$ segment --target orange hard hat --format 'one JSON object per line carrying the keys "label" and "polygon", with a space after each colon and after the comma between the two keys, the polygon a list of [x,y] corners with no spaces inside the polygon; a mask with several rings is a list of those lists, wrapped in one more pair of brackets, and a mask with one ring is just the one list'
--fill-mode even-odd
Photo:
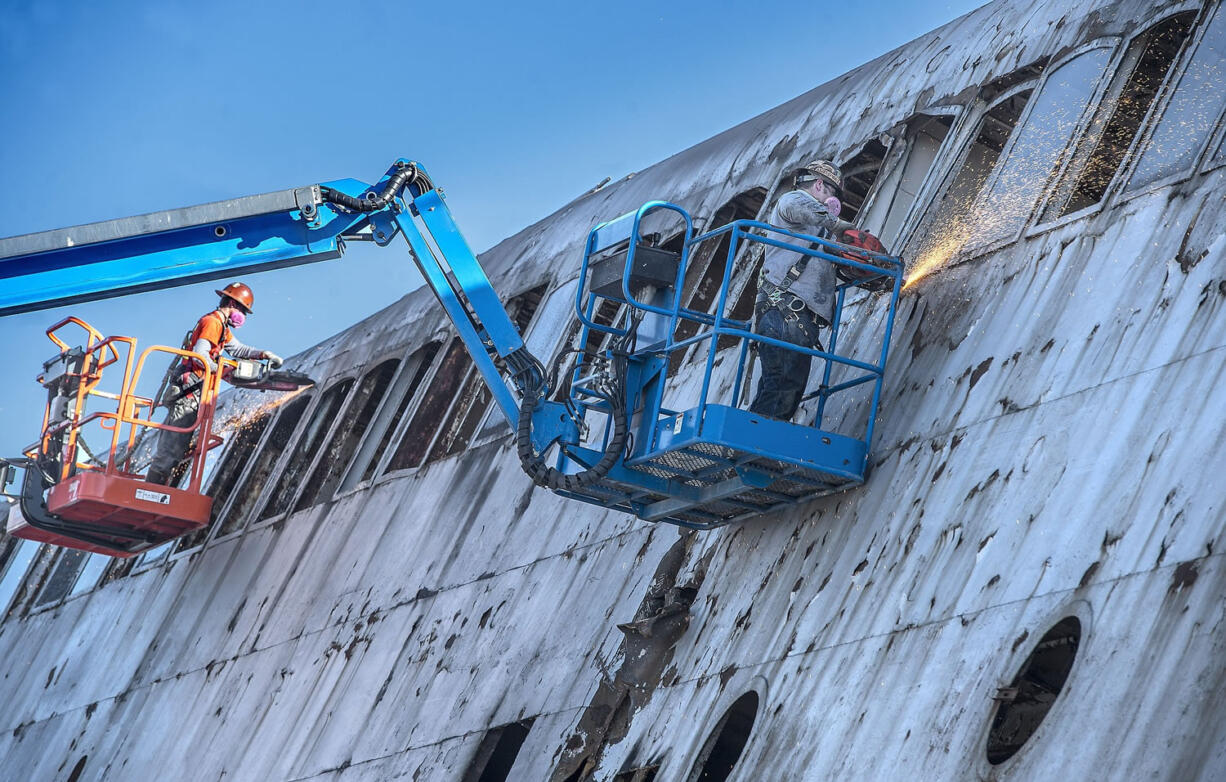
{"label": "orange hard hat", "polygon": [[220,296],[231,299],[248,313],[252,312],[254,299],[253,293],[250,288],[246,284],[239,282],[232,282],[223,289],[214,291]]}

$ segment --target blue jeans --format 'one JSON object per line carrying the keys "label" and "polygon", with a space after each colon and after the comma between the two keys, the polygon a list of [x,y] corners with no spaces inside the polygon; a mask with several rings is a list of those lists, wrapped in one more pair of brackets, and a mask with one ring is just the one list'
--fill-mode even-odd
{"label": "blue jeans", "polygon": [[[776,419],[790,420],[797,410],[804,394],[811,363],[811,356],[779,347],[758,343],[757,348],[762,369],[756,393],[750,407],[751,412]],[[769,307],[755,320],[754,331],[761,335],[809,348],[820,348],[819,327],[811,312],[805,310],[787,319],[777,307]]]}

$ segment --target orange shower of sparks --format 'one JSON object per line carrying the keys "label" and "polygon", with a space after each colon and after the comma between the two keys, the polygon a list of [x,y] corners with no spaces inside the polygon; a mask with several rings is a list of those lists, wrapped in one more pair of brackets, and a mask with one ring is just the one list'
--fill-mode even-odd
{"label": "orange shower of sparks", "polygon": [[226,419],[215,424],[213,428],[216,435],[225,435],[245,429],[269,413],[292,400],[313,386],[303,386],[295,390],[250,407],[241,407],[230,412]]}

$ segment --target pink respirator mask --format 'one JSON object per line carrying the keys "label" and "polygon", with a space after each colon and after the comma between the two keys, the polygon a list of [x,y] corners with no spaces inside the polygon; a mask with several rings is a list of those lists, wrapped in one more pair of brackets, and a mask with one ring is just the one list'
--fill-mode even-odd
{"label": "pink respirator mask", "polygon": [[836,196],[831,196],[823,202],[829,214],[835,218],[839,217],[841,210],[841,202]]}
{"label": "pink respirator mask", "polygon": [[246,315],[242,312],[234,308],[229,314],[228,319],[229,325],[236,328],[241,326],[245,323]]}

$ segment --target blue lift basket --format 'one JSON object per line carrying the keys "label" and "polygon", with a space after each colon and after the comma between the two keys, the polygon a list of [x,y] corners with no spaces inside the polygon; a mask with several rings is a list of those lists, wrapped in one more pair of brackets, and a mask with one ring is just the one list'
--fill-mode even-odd
{"label": "blue lift basket", "polygon": [[[567,403],[583,421],[582,429],[597,439],[580,463],[586,465],[600,453],[612,429],[609,406],[599,385],[619,352],[625,360],[632,435],[625,454],[604,479],[577,493],[557,490],[560,494],[688,528],[706,529],[738,521],[862,484],[869,468],[869,450],[880,401],[888,350],[904,269],[901,260],[743,219],[695,236],[692,217],[676,204],[656,201],[591,230],[587,240],[575,301],[582,352],[571,375]],[[810,263],[830,263],[840,273],[832,328],[822,333],[826,349],[804,347],[753,333],[750,321],[732,318],[733,301],[751,301],[764,248],[780,247],[810,255]],[[769,345],[809,356],[820,380],[794,424],[752,413],[747,409],[751,359],[757,345]],[[691,260],[726,251],[718,294],[711,312],[688,309],[681,302],[698,281],[690,270]],[[660,212],[671,212],[682,233],[660,248],[641,232],[646,221],[658,227]],[[686,397],[667,378],[671,367],[698,396],[681,410],[665,406],[670,399]],[[745,286],[734,300],[730,288],[736,270],[752,268]],[[805,239],[807,248],[784,242],[782,236]],[[558,468],[570,468],[563,454]],[[849,308],[849,295],[860,303]]]}

